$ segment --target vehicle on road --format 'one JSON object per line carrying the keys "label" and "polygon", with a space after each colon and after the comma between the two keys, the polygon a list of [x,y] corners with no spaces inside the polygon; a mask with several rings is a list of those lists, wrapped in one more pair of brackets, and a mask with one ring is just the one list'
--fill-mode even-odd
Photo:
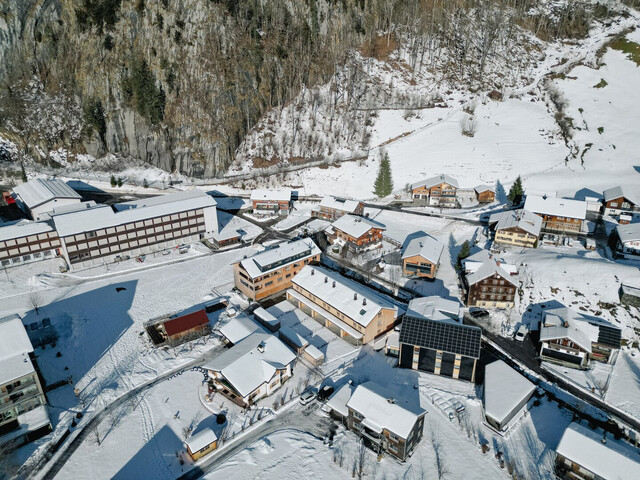
{"label": "vehicle on road", "polygon": [[320,389],[320,390],[317,395],[317,400],[320,402],[326,402],[331,395],[334,391],[334,388],[330,386],[326,385]]}
{"label": "vehicle on road", "polygon": [[470,309],[469,307],[469,314],[474,318],[483,318],[489,316],[489,311],[488,311],[484,309],[475,307],[471,307]]}
{"label": "vehicle on road", "polygon": [[300,396],[300,404],[305,405],[311,402],[316,396],[315,392],[312,388],[308,388],[304,390]]}
{"label": "vehicle on road", "polygon": [[523,342],[528,332],[528,328],[524,325],[520,325],[514,336],[515,341]]}

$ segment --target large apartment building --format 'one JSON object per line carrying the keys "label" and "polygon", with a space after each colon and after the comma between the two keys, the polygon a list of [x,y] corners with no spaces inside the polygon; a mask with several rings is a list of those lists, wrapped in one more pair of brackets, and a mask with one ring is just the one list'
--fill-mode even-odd
{"label": "large apartment building", "polygon": [[542,218],[534,213],[521,209],[492,214],[489,219],[489,224],[495,233],[494,239],[496,243],[521,247],[535,247],[539,237],[542,224]]}
{"label": "large apartment building", "polygon": [[183,243],[191,243],[216,233],[218,229],[216,203],[211,196],[200,190],[190,190],[182,192],[117,204],[113,206],[97,206],[79,211],[54,216],[53,221],[61,241],[62,253],[71,269],[86,267],[117,261],[126,256],[137,256],[174,247]]}
{"label": "large apartment building", "polygon": [[282,215],[286,216],[290,213],[292,194],[291,190],[287,189],[274,190],[262,189],[257,189],[252,191],[251,195],[252,209],[254,214],[259,215]]}
{"label": "large apartment building", "polygon": [[309,263],[316,263],[320,261],[321,251],[311,239],[301,239],[293,242],[282,243],[233,264],[234,279],[235,285],[244,295],[253,300],[261,300],[281,292],[291,287],[291,283],[293,276]]}
{"label": "large apartment building", "polygon": [[33,440],[49,432],[51,427],[46,406],[45,396],[32,360],[33,348],[22,322],[17,315],[0,319],[0,446],[9,442],[23,443]]}
{"label": "large apartment building", "polygon": [[355,345],[365,344],[392,328],[398,318],[398,307],[373,291],[330,270],[316,266],[306,266],[293,279],[291,289],[287,291],[287,300],[346,341]]}

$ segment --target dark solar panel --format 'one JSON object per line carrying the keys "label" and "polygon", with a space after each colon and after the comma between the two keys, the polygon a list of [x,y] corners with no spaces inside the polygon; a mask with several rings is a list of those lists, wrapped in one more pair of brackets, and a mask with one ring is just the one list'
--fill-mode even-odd
{"label": "dark solar panel", "polygon": [[477,327],[446,322],[423,319],[419,319],[405,316],[400,333],[400,343],[409,344],[475,358],[479,358],[481,337],[481,329]]}
{"label": "dark solar panel", "polygon": [[617,348],[620,348],[621,336],[621,331],[619,328],[612,326],[599,325],[598,343],[606,345]]}

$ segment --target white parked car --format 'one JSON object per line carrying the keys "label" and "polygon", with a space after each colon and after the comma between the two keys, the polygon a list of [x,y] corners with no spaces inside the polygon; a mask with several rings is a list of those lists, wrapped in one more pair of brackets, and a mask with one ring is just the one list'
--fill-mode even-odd
{"label": "white parked car", "polygon": [[514,337],[516,341],[523,342],[528,332],[528,328],[524,325],[521,325],[516,332]]}
{"label": "white parked car", "polygon": [[300,396],[300,404],[305,405],[309,403],[316,397],[316,392],[312,389],[305,389]]}

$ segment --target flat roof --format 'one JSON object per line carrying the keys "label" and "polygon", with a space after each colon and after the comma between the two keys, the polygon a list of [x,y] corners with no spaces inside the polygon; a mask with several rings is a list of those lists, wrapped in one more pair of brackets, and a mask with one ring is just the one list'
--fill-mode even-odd
{"label": "flat roof", "polygon": [[0,359],[0,385],[6,384],[14,380],[18,379],[35,371],[29,355],[26,353],[16,355]]}
{"label": "flat roof", "polygon": [[510,367],[503,360],[498,360],[489,364],[485,368],[484,393],[484,403],[485,413],[492,418],[501,423],[525,398],[529,398],[536,388],[534,384]]}
{"label": "flat roof", "polygon": [[36,178],[13,188],[13,190],[30,210],[40,205],[57,198],[66,199],[76,199],[80,200],[82,197],[64,182],[58,179],[50,179]]}
{"label": "flat roof", "polygon": [[420,237],[412,239],[407,245],[402,254],[402,259],[403,259],[418,255],[427,260],[435,264],[439,263],[441,255],[445,247],[436,239],[428,235],[425,235]]}
{"label": "flat roof", "polygon": [[316,360],[320,360],[324,358],[324,353],[319,349],[312,344],[308,344],[305,348],[305,352],[310,356]]}
{"label": "flat roof", "polygon": [[640,471],[640,452],[632,446],[621,441],[616,441],[611,435],[607,435],[606,445],[602,443],[603,435],[573,421],[566,429],[556,449],[557,453],[590,471],[602,478],[621,480],[636,480]]}
{"label": "flat roof", "polygon": [[281,322],[272,314],[266,310],[262,307],[258,307],[258,308],[254,310],[253,315],[261,321],[270,325],[277,325]]}
{"label": "flat roof", "polygon": [[253,189],[251,195],[251,200],[254,201],[282,201],[291,202],[291,193],[292,193],[290,189]]}
{"label": "flat roof", "polygon": [[33,352],[33,347],[21,319],[18,315],[11,315],[0,319],[0,359],[26,354]]}
{"label": "flat roof", "polygon": [[36,235],[49,232],[54,231],[53,227],[49,222],[43,221],[33,221],[24,220],[8,225],[0,226],[0,241],[4,241],[13,239],[26,237],[32,235]]}
{"label": "flat roof", "polygon": [[586,218],[587,202],[578,200],[559,198],[547,196],[531,195],[527,195],[524,206],[525,209],[534,213],[548,215],[578,219],[584,220]]}
{"label": "flat roof", "polygon": [[421,297],[412,299],[409,303],[406,315],[418,318],[425,318],[438,321],[453,321],[460,324],[460,310],[461,306],[459,301],[450,300],[437,296],[430,296],[428,297]]}
{"label": "flat roof", "polygon": [[205,448],[213,443],[218,439],[216,435],[211,428],[204,428],[203,430],[195,434],[186,440],[185,444],[186,443],[190,451],[193,453],[197,452]]}
{"label": "flat roof", "polygon": [[153,202],[149,199],[133,202],[126,202],[124,210],[119,205],[120,210],[116,212],[112,208],[104,206],[66,214],[58,215],[53,218],[57,231],[61,237],[102,229],[181,212],[216,206],[215,200],[204,192],[200,190],[190,190],[164,196],[159,200]]}
{"label": "flat roof", "polygon": [[365,217],[363,217],[346,214],[341,217],[332,224],[333,229],[338,229],[356,238],[359,238],[373,228],[378,229],[385,230],[386,226],[383,224]]}
{"label": "flat roof", "polygon": [[310,293],[322,301],[327,303],[359,324],[365,327],[377,316],[382,308],[394,310],[397,318],[398,307],[359,283],[348,279],[337,273],[322,267],[307,265],[293,278],[292,282]]}
{"label": "flat roof", "polygon": [[427,412],[423,409],[400,398],[393,398],[387,389],[374,382],[370,381],[357,386],[346,406],[356,411],[365,417],[368,423],[385,429],[406,439],[419,418]]}
{"label": "flat roof", "polygon": [[279,330],[279,334],[280,338],[283,338],[293,343],[296,347],[301,348],[306,348],[309,344],[308,340],[307,340],[290,327],[286,326],[281,326]]}
{"label": "flat roof", "polygon": [[258,277],[282,267],[282,266],[313,256],[318,255],[322,252],[310,238],[305,238],[289,242],[283,242],[276,245],[256,254],[251,257],[241,260],[240,263],[247,273],[253,278]]}

